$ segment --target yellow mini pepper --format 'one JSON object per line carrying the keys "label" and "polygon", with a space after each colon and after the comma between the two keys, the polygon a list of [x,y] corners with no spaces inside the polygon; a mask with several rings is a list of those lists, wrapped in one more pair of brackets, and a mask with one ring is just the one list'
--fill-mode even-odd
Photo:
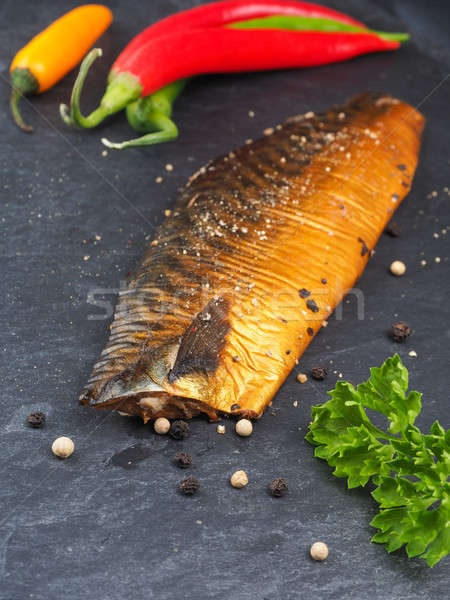
{"label": "yellow mini pepper", "polygon": [[78,7],[70,11],[51,24],[44,30],[36,36],[23,48],[15,55],[10,68],[10,73],[12,88],[10,103],[11,111],[15,122],[23,131],[31,132],[32,128],[24,123],[18,107],[19,98],[23,95],[42,93],[51,87],[79,63],[90,47],[109,26],[113,17],[111,12],[106,6],[95,4],[86,4]]}

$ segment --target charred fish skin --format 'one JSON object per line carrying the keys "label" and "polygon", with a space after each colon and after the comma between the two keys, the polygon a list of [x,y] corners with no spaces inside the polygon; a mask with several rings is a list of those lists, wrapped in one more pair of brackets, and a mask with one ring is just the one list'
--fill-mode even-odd
{"label": "charred fish skin", "polygon": [[109,340],[80,398],[82,404],[139,415],[146,421],[160,416],[188,418],[203,412],[213,420],[223,414],[259,417],[324,321],[361,274],[382,230],[411,186],[419,151],[424,118],[407,104],[384,94],[364,94],[337,108],[318,114],[308,113],[288,120],[270,135],[214,160],[191,177],[169,216],[157,230],[154,241],[128,279],[127,287],[120,294]]}

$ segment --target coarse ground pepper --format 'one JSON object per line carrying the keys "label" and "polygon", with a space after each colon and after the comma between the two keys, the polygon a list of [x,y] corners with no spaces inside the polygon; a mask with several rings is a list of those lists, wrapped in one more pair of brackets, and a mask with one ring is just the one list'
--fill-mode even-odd
{"label": "coarse ground pepper", "polygon": [[307,299],[306,302],[307,308],[313,312],[315,313],[319,311],[319,308],[316,303],[313,299]]}
{"label": "coarse ground pepper", "polygon": [[358,241],[362,244],[361,252],[361,256],[365,256],[368,252],[369,250],[364,240],[360,237],[358,237]]}

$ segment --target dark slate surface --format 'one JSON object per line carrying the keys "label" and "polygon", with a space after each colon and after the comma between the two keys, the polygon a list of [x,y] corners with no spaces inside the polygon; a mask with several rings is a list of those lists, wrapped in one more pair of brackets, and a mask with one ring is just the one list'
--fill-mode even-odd
{"label": "dark slate surface", "polygon": [[[377,29],[410,30],[415,40],[396,53],[369,56],[338,65],[302,71],[203,78],[189,86],[175,112],[182,134],[178,143],[102,156],[101,135],[121,140],[130,133],[122,115],[92,132],[69,131],[58,119],[58,102],[67,100],[74,78],[74,72],[47,94],[33,99],[23,112],[36,128],[35,136],[25,136],[12,125],[7,111],[7,69],[15,49],[75,2],[7,0],[1,4],[2,42],[0,49],[1,99],[2,351],[0,491],[2,506],[0,525],[0,599],[5,600],[91,600],[211,598],[248,600],[313,598],[322,599],[433,599],[445,597],[450,585],[448,559],[431,571],[422,560],[408,560],[402,550],[389,557],[383,547],[369,543],[375,506],[367,490],[348,491],[304,440],[312,405],[322,401],[339,374],[355,382],[365,379],[370,368],[398,350],[411,372],[411,385],[424,393],[419,425],[427,429],[436,417],[448,428],[449,298],[448,237],[440,231],[450,226],[447,138],[450,81],[442,82],[448,70],[448,3],[400,1],[332,2]],[[358,287],[365,296],[365,318],[357,322],[354,300],[344,304],[343,319],[333,318],[304,355],[300,367],[304,372],[320,362],[330,367],[329,379],[299,386],[293,372],[275,399],[273,416],[270,411],[257,423],[250,439],[216,435],[214,425],[200,419],[192,422],[192,436],[183,444],[158,436],[135,420],[78,407],[77,395],[106,339],[108,321],[92,318],[106,311],[87,302],[89,292],[105,289],[108,301],[147,243],[146,238],[189,174],[207,160],[259,135],[263,129],[297,112],[322,109],[367,89],[389,92],[420,107],[428,119],[418,171],[412,191],[395,216],[406,228],[401,239],[383,237]],[[86,108],[98,100],[109,63],[126,41],[146,24],[192,2],[179,0],[168,2],[110,2],[117,20],[101,41],[106,57],[93,69],[85,99]],[[184,473],[170,463],[175,452],[183,448],[194,455],[193,473],[203,485],[197,497],[183,498],[175,490]],[[54,438],[65,433],[76,442],[76,452],[67,462],[59,462],[49,451]],[[385,333],[395,319],[409,320],[415,332],[405,346],[395,345]],[[307,556],[311,541],[326,540],[331,552],[326,564],[313,563]],[[285,476],[291,488],[288,497],[273,500],[266,489],[274,476]],[[45,430],[30,430],[23,425],[26,415],[37,408],[48,414]],[[241,492],[228,486],[228,476],[238,467],[247,470],[251,484]],[[398,280],[386,272],[393,258],[407,262],[407,274]],[[169,175],[163,168],[169,161],[175,168]],[[157,175],[165,176],[162,185],[154,182]],[[416,360],[407,355],[414,348]]]}

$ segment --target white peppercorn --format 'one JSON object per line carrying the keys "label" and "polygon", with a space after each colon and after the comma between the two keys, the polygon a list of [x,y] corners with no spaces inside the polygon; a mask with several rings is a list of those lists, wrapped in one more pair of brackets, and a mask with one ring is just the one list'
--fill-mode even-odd
{"label": "white peppercorn", "polygon": [[241,419],[236,423],[236,427],[235,429],[237,434],[244,437],[251,435],[251,434],[253,430],[252,422],[250,420],[246,419]]}
{"label": "white peppercorn", "polygon": [[58,457],[63,459],[69,457],[73,452],[75,447],[73,441],[67,437],[63,436],[58,438],[53,442],[52,447],[52,452]]}
{"label": "white peppercorn", "polygon": [[318,541],[318,542],[313,543],[310,550],[310,554],[313,559],[318,561],[322,561],[326,559],[328,555],[328,548],[326,544],[322,542]]}
{"label": "white peppercorn", "polygon": [[232,474],[230,481],[231,485],[236,488],[241,488],[245,487],[248,483],[248,479],[247,475],[244,470],[239,470]]}
{"label": "white peppercorn", "polygon": [[167,434],[169,430],[171,425],[169,420],[165,418],[161,417],[161,418],[156,419],[154,423],[154,431],[158,434],[162,435]]}
{"label": "white peppercorn", "polygon": [[390,265],[390,270],[393,275],[400,276],[404,275],[406,271],[406,266],[402,261],[396,260]]}

